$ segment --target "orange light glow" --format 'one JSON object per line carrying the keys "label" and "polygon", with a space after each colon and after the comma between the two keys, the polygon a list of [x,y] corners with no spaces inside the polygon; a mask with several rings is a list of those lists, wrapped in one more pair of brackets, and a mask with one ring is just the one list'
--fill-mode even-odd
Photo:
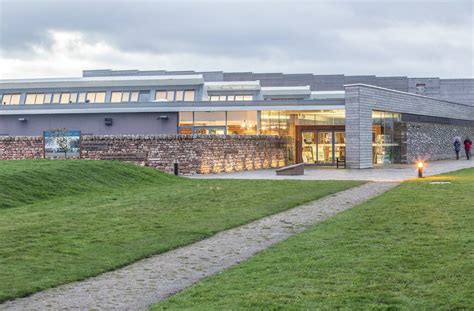
{"label": "orange light glow", "polygon": [[419,167],[417,168],[423,168],[424,166],[423,162],[418,162],[417,166]]}

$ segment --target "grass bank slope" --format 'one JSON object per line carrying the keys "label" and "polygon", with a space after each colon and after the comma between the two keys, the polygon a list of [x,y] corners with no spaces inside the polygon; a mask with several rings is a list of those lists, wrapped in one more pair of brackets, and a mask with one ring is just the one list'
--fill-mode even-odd
{"label": "grass bank slope", "polygon": [[0,301],[27,295],[40,290],[93,276],[131,263],[137,260],[203,239],[216,233],[348,188],[361,183],[353,181],[276,181],[254,180],[194,180],[167,175],[149,168],[133,166],[125,163],[101,161],[0,161],[1,186],[0,211]]}
{"label": "grass bank slope", "polygon": [[127,187],[139,184],[161,184],[178,181],[174,177],[155,170],[145,169],[115,161],[79,161],[75,160],[61,161],[33,160],[23,161],[0,161],[0,208],[7,208],[40,201],[57,197],[64,197],[94,191],[106,191],[112,188]]}
{"label": "grass bank slope", "polygon": [[[249,260],[222,273],[209,278],[155,306],[153,310],[169,309],[176,310],[238,310],[242,309],[269,310],[371,310],[474,310],[474,208],[473,198],[474,180],[474,168],[449,174],[405,182],[400,186],[359,206],[338,215],[261,253]],[[450,181],[452,184],[430,184],[431,181]]]}

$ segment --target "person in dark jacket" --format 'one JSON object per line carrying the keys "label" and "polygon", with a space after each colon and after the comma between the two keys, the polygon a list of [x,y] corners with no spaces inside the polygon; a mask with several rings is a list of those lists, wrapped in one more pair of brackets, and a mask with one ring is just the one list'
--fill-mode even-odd
{"label": "person in dark jacket", "polygon": [[461,142],[459,137],[455,137],[453,145],[454,145],[454,149],[456,154],[456,160],[459,160],[459,155],[461,148]]}
{"label": "person in dark jacket", "polygon": [[464,147],[466,154],[467,160],[469,160],[471,159],[471,155],[472,141],[468,138],[467,137],[464,141]]}

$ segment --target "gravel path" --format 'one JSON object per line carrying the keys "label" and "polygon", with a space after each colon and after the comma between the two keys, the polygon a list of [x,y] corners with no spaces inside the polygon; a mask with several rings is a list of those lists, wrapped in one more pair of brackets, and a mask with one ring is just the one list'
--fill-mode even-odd
{"label": "gravel path", "polygon": [[395,182],[380,182],[378,183],[368,183],[274,215],[266,217],[245,225],[219,233],[209,238],[187,246],[142,260],[126,267],[79,282],[75,282],[40,292],[28,297],[10,301],[0,305],[0,310],[57,310],[61,309],[90,310],[141,310],[209,276],[247,259],[270,246],[304,230],[304,229],[333,215],[361,203],[390,189],[399,184]]}

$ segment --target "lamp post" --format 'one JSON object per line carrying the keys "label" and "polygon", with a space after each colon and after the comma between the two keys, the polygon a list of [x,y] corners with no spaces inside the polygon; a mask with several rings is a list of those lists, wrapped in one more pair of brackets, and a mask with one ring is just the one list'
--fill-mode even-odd
{"label": "lamp post", "polygon": [[423,173],[424,163],[421,161],[420,160],[417,164],[418,170],[418,176],[419,178],[423,178]]}

